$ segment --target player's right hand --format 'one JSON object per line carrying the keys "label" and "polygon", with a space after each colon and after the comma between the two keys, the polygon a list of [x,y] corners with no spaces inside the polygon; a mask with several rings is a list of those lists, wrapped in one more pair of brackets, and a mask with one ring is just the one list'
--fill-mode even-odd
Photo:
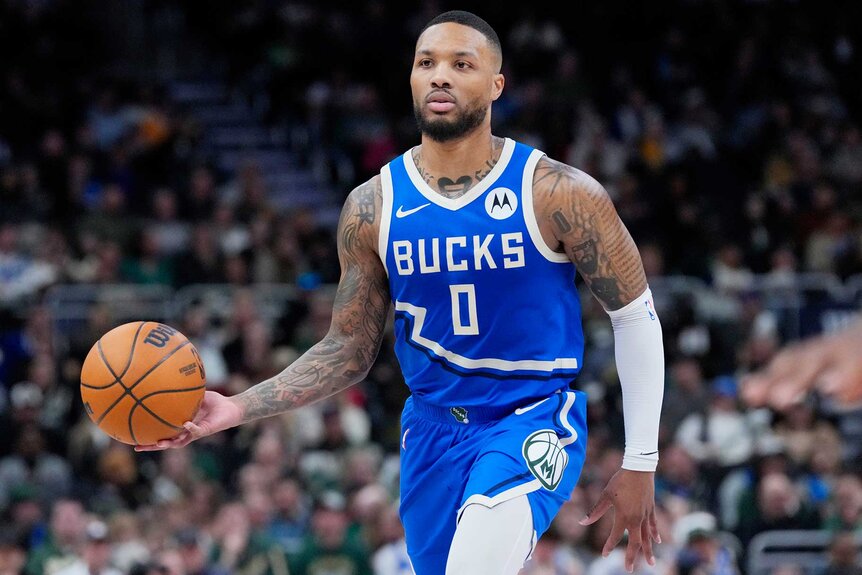
{"label": "player's right hand", "polygon": [[200,407],[193,421],[184,423],[182,432],[174,438],[161,440],[151,445],[135,445],[135,451],[155,451],[182,447],[197,439],[240,425],[242,417],[242,411],[238,404],[230,398],[214,391],[206,391]]}

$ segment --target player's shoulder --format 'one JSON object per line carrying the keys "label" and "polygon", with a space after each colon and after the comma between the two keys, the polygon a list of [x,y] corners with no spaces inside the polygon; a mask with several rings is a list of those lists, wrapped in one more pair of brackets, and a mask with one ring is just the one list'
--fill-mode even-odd
{"label": "player's shoulder", "polygon": [[552,203],[579,195],[606,197],[607,193],[601,184],[587,172],[545,155],[543,155],[537,163],[533,176],[533,191],[534,201],[538,207],[545,203]]}
{"label": "player's shoulder", "polygon": [[355,187],[348,195],[344,205],[353,204],[363,201],[367,201],[371,197],[375,197],[379,202],[382,198],[382,182],[380,174],[375,174],[373,177]]}
{"label": "player's shoulder", "polygon": [[343,205],[339,222],[340,235],[375,249],[376,247],[382,208],[382,187],[380,175],[378,174],[354,188],[348,195]]}

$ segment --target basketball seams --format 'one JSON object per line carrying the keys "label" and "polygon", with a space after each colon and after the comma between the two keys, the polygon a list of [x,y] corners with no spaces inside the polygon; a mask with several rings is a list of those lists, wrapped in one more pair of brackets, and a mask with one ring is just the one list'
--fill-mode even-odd
{"label": "basketball seams", "polygon": [[95,423],[99,425],[108,414],[124,397],[129,396],[134,400],[135,400],[134,396],[129,393],[129,388],[126,387],[122,381],[117,375],[107,360],[102,349],[101,339],[96,343],[99,355],[112,377],[114,377],[114,383],[118,383],[123,387],[124,391],[99,417]]}
{"label": "basketball seams", "polygon": [[196,391],[201,389],[205,389],[206,385],[205,384],[199,386],[183,388],[169,389],[163,389],[156,391],[150,393],[140,398],[141,402],[155,395],[166,393],[180,393],[188,391]]}
{"label": "basketball seams", "polygon": [[95,386],[81,382],[82,386],[89,389],[100,390],[107,389],[118,383],[122,384],[121,380],[128,371],[131,365],[139,335],[143,328],[148,322],[142,320],[138,325],[137,329],[133,338],[126,364],[122,372],[119,376],[115,374],[102,350],[101,345],[99,345],[99,352],[100,358],[111,374],[114,378],[114,381],[104,386]]}
{"label": "basketball seams", "polygon": [[186,388],[170,389],[165,389],[152,392],[144,396],[139,399],[135,397],[136,404],[131,408],[128,418],[129,430],[132,440],[137,444],[137,439],[135,435],[132,423],[133,415],[136,408],[140,406],[148,413],[160,422],[169,427],[176,430],[182,430],[183,426],[178,426],[171,423],[154,412],[144,404],[145,400],[155,395],[166,393],[179,393],[191,391],[196,391],[206,388],[205,384],[199,386]]}
{"label": "basketball seams", "polygon": [[140,333],[147,322],[140,321],[137,329],[133,338],[128,358],[125,366],[122,372],[119,377],[121,379],[128,371],[132,363],[136,346]]}
{"label": "basketball seams", "polygon": [[[97,345],[100,356],[113,377],[125,390],[123,394],[119,397],[104,411],[96,422],[98,426],[106,415],[121,401],[123,397],[129,396],[135,401],[136,405],[140,404],[140,400],[132,393],[133,389],[139,384],[156,369],[180,350],[191,343],[189,340],[183,342],[164,356],[137,380],[131,386],[127,387],[117,375],[105,359],[100,340]],[[142,405],[145,410],[158,419],[158,416],[154,413],[147,406]],[[131,414],[134,410],[134,406],[130,412],[129,420],[131,423]]]}

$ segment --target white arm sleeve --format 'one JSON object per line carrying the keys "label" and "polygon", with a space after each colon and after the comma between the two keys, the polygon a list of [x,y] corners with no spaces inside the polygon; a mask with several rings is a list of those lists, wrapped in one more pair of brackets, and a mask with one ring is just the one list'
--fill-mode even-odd
{"label": "white arm sleeve", "polygon": [[655,471],[658,460],[658,442],[659,424],[664,388],[664,355],[661,325],[653,304],[651,291],[648,287],[645,292],[621,309],[608,312],[614,330],[616,365],[622,389],[626,444],[622,468],[637,471]]}

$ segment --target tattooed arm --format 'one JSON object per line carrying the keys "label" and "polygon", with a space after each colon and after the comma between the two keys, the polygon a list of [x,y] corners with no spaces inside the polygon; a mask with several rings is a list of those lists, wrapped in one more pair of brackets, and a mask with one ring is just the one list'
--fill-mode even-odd
{"label": "tattooed arm", "polygon": [[380,204],[379,176],[352,191],[345,203],[338,226],[337,239],[338,251],[342,272],[333,307],[331,326],[326,336],[280,374],[255,386],[235,397],[242,410],[242,423],[280,413],[332,395],[362,380],[368,373],[379,351],[389,308],[388,283],[384,269],[376,252],[377,234],[377,214]]}
{"label": "tattooed arm", "polygon": [[613,311],[621,308],[642,294],[648,285],[637,247],[618,215],[605,189],[593,178],[582,171],[544,157],[537,166],[534,178],[534,200],[537,218],[543,235],[550,246],[564,252],[575,265],[587,285],[606,310]]}
{"label": "tattooed arm", "polygon": [[378,213],[382,204],[379,176],[352,191],[344,204],[338,227],[337,241],[341,275],[334,303],[330,329],[325,337],[279,374],[233,397],[226,397],[211,391],[207,392],[195,421],[184,424],[185,430],[176,437],[151,446],[137,446],[139,451],[179,447],[201,437],[248,422],[274,415],[330,396],[362,380],[371,368],[381,345],[389,308],[388,282],[385,271],[376,252],[379,222]]}
{"label": "tattooed arm", "polygon": [[659,542],[654,503],[654,474],[658,459],[658,433],[664,383],[664,359],[661,328],[653,306],[639,252],[603,187],[587,174],[559,162],[543,158],[537,166],[534,178],[534,203],[540,230],[549,246],[565,252],[574,264],[595,297],[599,300],[610,316],[614,331],[616,364],[622,390],[626,443],[622,467],[611,479],[589,513],[580,522],[585,525],[592,524],[613,508],[613,525],[603,550],[607,554],[617,545],[627,529],[629,534],[625,557],[626,568],[632,571],[638,554],[642,552],[649,563],[654,564],[652,541]]}

